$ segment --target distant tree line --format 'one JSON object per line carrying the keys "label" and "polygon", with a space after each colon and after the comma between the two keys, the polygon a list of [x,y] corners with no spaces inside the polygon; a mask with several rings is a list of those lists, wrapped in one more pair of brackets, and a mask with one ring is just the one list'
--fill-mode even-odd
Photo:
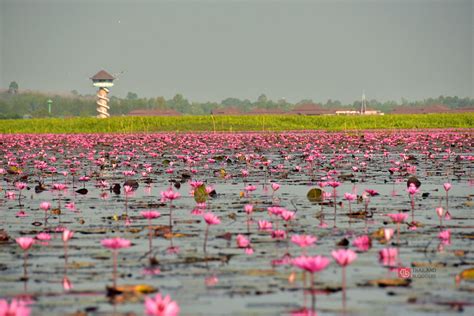
{"label": "distant tree line", "polygon": [[[110,113],[115,116],[125,115],[136,109],[173,109],[181,113],[189,115],[205,115],[210,114],[212,110],[233,107],[244,113],[256,108],[267,109],[281,109],[289,112],[296,106],[307,103],[318,104],[324,108],[337,109],[359,109],[362,104],[359,100],[349,104],[344,104],[337,100],[330,99],[325,102],[320,102],[309,99],[304,99],[294,104],[282,99],[275,101],[270,99],[264,94],[260,95],[255,101],[235,98],[227,98],[219,102],[190,102],[181,94],[176,94],[172,99],[166,99],[161,96],[154,98],[147,98],[139,97],[135,92],[129,92],[125,98],[119,98],[111,95],[110,106]],[[61,117],[96,116],[95,95],[81,95],[74,90],[65,95],[51,95],[34,92],[22,92],[16,82],[12,82],[8,90],[0,94],[0,119],[31,117],[35,118],[48,117]],[[420,106],[440,104],[453,109],[470,107],[474,107],[474,98],[460,98],[456,96],[441,96],[417,101],[410,101],[402,98],[401,102],[391,101],[381,102],[374,99],[366,101],[369,108],[389,113],[395,108],[402,105],[413,106]],[[51,105],[51,114],[48,108],[48,100]]]}

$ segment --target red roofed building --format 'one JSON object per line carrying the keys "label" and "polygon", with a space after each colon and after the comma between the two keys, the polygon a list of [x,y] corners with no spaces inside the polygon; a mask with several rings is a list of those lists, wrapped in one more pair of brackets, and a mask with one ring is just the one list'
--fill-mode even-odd
{"label": "red roofed building", "polygon": [[393,114],[418,114],[439,113],[449,113],[454,111],[450,109],[450,108],[444,105],[440,104],[432,104],[434,105],[420,106],[403,106],[397,107],[390,113]]}
{"label": "red roofed building", "polygon": [[335,114],[335,111],[328,109],[323,108],[320,106],[316,104],[312,103],[306,103],[304,104],[298,105],[294,107],[294,109],[290,112],[291,114],[304,115],[326,115]]}
{"label": "red roofed building", "polygon": [[178,116],[182,115],[181,113],[173,109],[137,109],[131,111],[126,115],[129,116]]}
{"label": "red roofed building", "polygon": [[251,115],[280,115],[287,114],[289,113],[283,110],[284,109],[277,108],[265,109],[267,108],[254,108],[248,113]]}
{"label": "red roofed building", "polygon": [[241,109],[239,109],[235,107],[227,107],[223,108],[213,109],[211,112],[212,115],[238,115],[242,114],[240,110]]}

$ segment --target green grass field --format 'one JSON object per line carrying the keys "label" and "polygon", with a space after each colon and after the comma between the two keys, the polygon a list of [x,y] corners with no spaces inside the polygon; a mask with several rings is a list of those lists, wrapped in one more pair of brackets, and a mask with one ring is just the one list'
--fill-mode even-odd
{"label": "green grass field", "polygon": [[168,117],[115,117],[108,119],[85,118],[10,120],[0,120],[0,133],[4,134],[11,133],[117,133],[170,131],[171,132],[208,131],[279,131],[302,130],[319,130],[336,131],[374,129],[405,129],[428,128],[474,128],[474,113],[457,113],[453,114],[394,115],[376,116],[309,116],[287,115],[237,116],[190,116]]}

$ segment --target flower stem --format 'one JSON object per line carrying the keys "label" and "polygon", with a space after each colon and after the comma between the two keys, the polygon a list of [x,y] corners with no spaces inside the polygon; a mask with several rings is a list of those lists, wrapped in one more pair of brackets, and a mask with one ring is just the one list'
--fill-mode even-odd
{"label": "flower stem", "polygon": [[117,258],[118,252],[115,248],[113,251],[113,287],[115,290],[116,286],[117,270]]}
{"label": "flower stem", "polygon": [[208,235],[209,229],[209,225],[207,225],[206,228],[205,232],[205,236],[203,250],[206,255],[206,250]]}
{"label": "flower stem", "polygon": [[172,201],[170,201],[169,208],[169,224],[171,235],[173,234],[172,227]]}
{"label": "flower stem", "polygon": [[342,268],[342,292],[343,308],[345,311],[346,307],[346,268],[344,265]]}
{"label": "flower stem", "polygon": [[336,220],[337,212],[336,195],[336,188],[333,189],[334,206],[334,228],[336,228]]}
{"label": "flower stem", "polygon": [[152,256],[152,234],[151,219],[148,219],[148,223],[149,237],[149,245],[150,259]]}
{"label": "flower stem", "polygon": [[28,252],[26,249],[24,252],[24,279],[27,280],[27,264]]}
{"label": "flower stem", "polygon": [[397,222],[397,247],[400,243],[400,222]]}

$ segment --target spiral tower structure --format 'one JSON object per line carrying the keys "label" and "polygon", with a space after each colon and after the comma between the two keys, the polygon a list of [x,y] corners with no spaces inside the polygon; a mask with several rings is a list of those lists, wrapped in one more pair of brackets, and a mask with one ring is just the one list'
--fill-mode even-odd
{"label": "spiral tower structure", "polygon": [[110,108],[108,104],[110,100],[108,97],[109,88],[113,86],[113,81],[115,78],[104,70],[101,70],[95,75],[91,79],[93,82],[93,86],[98,87],[96,103],[97,118],[108,118],[111,116],[108,112]]}

